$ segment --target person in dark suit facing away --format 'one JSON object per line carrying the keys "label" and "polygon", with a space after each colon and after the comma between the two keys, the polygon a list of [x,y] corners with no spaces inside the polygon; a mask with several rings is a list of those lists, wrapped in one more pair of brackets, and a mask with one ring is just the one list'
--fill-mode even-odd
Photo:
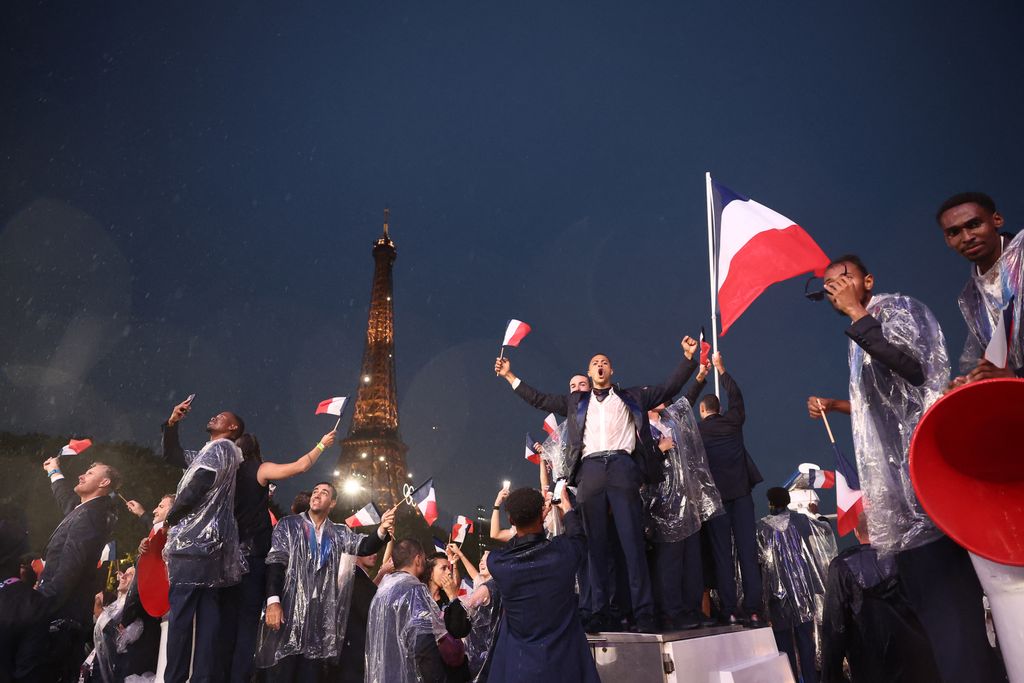
{"label": "person in dark suit facing away", "polygon": [[378,588],[367,572],[372,571],[377,559],[376,554],[356,558],[354,573],[355,577],[352,590],[351,600],[343,645],[340,650],[337,683],[363,683],[365,674],[365,652],[367,627],[370,605]]}
{"label": "person in dark suit facing away", "polygon": [[[742,584],[744,612],[752,624],[760,624],[762,605],[762,579],[758,562],[754,505],[751,494],[753,487],[764,480],[744,445],[743,434],[745,408],[742,393],[732,376],[727,373],[720,353],[715,353],[712,359],[726,393],[728,409],[723,414],[718,396],[710,393],[699,402],[701,420],[699,428],[707,456],[708,464],[726,512],[707,521],[706,525],[714,560],[716,582],[721,601],[721,619],[728,624],[742,621],[737,598],[735,569],[738,558]],[[687,395],[687,399],[693,406],[704,385],[703,381],[694,383]]]}
{"label": "person in dark suit facing away", "polygon": [[696,369],[697,363],[692,359],[697,347],[697,341],[687,335],[681,342],[685,357],[664,384],[623,388],[612,384],[613,369],[611,361],[604,353],[592,356],[588,369],[592,389],[564,394],[545,394],[528,385],[512,374],[508,358],[495,359],[495,373],[508,381],[517,395],[535,408],[567,417],[566,432],[571,466],[568,484],[577,487],[577,502],[586,531],[592,614],[585,626],[587,633],[617,630],[617,620],[612,617],[611,603],[614,592],[609,570],[609,521],[617,532],[624,557],[636,630],[649,633],[656,632],[652,593],[645,550],[640,489],[643,484],[660,482],[664,476],[664,455],[657,447],[651,434],[648,411],[676,395]]}
{"label": "person in dark suit facing away", "polygon": [[559,505],[564,514],[565,534],[547,540],[543,527],[544,497],[535,489],[523,488],[512,491],[505,504],[511,522],[516,528],[516,535],[506,547],[489,553],[487,566],[501,594],[503,611],[491,657],[487,683],[518,683],[522,681],[571,681],[583,683],[596,683],[600,680],[579,619],[577,597],[574,590],[576,573],[585,553],[586,539],[576,512],[572,511],[569,496],[563,496]]}

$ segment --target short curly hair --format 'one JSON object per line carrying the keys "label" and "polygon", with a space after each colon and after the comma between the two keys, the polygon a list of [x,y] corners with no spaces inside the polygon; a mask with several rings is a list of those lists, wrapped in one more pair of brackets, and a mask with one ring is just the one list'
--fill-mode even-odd
{"label": "short curly hair", "polygon": [[519,488],[510,493],[505,503],[505,508],[511,523],[517,527],[529,525],[540,520],[544,504],[544,498],[538,490],[531,488]]}

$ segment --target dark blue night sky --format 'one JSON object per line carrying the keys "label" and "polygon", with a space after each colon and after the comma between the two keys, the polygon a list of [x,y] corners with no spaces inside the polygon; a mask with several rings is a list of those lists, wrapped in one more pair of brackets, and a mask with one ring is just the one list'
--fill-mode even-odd
{"label": "dark blue night sky", "polygon": [[[243,415],[273,460],[304,454],[334,422],[312,414],[321,398],[356,392],[373,264],[370,253],[386,205],[392,209],[401,430],[417,481],[434,475],[442,508],[465,515],[490,502],[502,478],[533,484],[536,470],[522,459],[523,432],[538,428],[543,415],[520,402],[491,371],[506,318],[519,317],[535,330],[512,355],[514,372],[542,388],[560,391],[595,351],[609,353],[624,384],[660,382],[679,357],[679,338],[709,324],[704,173],[801,223],[828,253],[860,252],[884,290],[921,297],[939,316],[955,358],[966,334],[954,302],[968,272],[965,262],[946,249],[932,217],[939,202],[953,192],[976,188],[992,193],[1014,231],[1023,224],[1024,17],[1017,3],[448,2],[212,3],[16,3],[0,9],[3,91],[0,166],[0,430],[82,434],[154,445],[171,406],[193,391],[199,395],[184,435],[200,443],[206,414],[229,408]],[[805,415],[807,394],[846,395],[845,323],[825,305],[806,302],[799,278],[770,288],[721,341],[726,363],[747,395],[747,445],[770,483],[780,483],[801,460],[829,462],[825,431]],[[330,474],[338,450],[281,496]],[[833,420],[841,445],[850,448],[848,419]]]}

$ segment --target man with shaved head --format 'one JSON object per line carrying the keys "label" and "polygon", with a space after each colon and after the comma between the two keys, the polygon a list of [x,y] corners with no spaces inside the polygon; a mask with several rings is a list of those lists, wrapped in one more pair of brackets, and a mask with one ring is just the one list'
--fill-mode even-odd
{"label": "man with shaved head", "polygon": [[589,633],[616,630],[618,625],[612,611],[614,588],[609,568],[610,528],[616,529],[623,551],[636,631],[655,632],[653,601],[645,554],[640,489],[643,484],[660,481],[664,474],[664,457],[652,440],[648,411],[676,395],[698,366],[693,358],[698,342],[686,336],[681,343],[685,357],[664,384],[623,388],[612,384],[614,370],[610,358],[604,354],[593,355],[587,368],[591,387],[566,394],[544,394],[524,383],[512,373],[508,357],[496,359],[494,373],[508,381],[517,395],[538,409],[567,417],[566,431],[570,468],[568,483],[577,487],[577,501],[587,538],[592,614],[584,626]]}
{"label": "man with shaved head", "polygon": [[180,444],[177,426],[191,409],[191,399],[176,405],[163,428],[163,457],[170,463],[185,468],[174,502],[166,517],[167,540],[164,551],[170,581],[166,683],[217,680],[221,668],[216,661],[216,646],[221,618],[221,589],[239,583],[242,572],[237,524],[234,515],[236,473],[243,456],[234,442],[245,431],[244,421],[235,413],[224,411],[212,416],[205,427],[210,439],[200,451],[185,451]]}

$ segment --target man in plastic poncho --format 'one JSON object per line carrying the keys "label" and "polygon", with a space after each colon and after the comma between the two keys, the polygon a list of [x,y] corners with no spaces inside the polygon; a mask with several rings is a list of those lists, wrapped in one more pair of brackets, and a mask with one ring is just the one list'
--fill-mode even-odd
{"label": "man in plastic poncho", "polygon": [[[657,618],[662,629],[668,631],[715,625],[713,621],[701,612],[704,584],[700,531],[703,522],[723,511],[721,499],[708,465],[702,439],[689,400],[685,397],[668,406],[660,406],[649,413],[652,432],[660,450],[666,454],[664,479],[659,484],[645,486],[641,494],[644,503],[646,534],[651,543],[650,560]],[[697,376],[698,383],[702,382],[708,368],[702,365]]]}
{"label": "man in plastic poncho", "polygon": [[332,522],[328,516],[337,503],[335,488],[329,483],[321,482],[313,488],[308,512],[282,518],[274,529],[267,561],[267,602],[265,622],[260,632],[256,660],[258,668],[270,668],[265,679],[273,683],[282,682],[327,680],[343,646],[351,601],[356,556],[374,555],[386,544],[394,527],[395,509],[385,513],[377,530],[369,535],[356,533],[345,525]]}
{"label": "man in plastic poncho", "polygon": [[446,629],[446,619],[431,596],[421,578],[426,569],[426,557],[422,545],[414,539],[404,539],[395,543],[392,554],[394,572],[383,579],[371,603],[367,628],[366,663],[366,683],[451,683],[464,673],[465,652],[460,639],[469,634],[468,620],[458,600],[452,603],[464,623],[457,630],[451,621]]}
{"label": "man in plastic poncho", "polygon": [[769,514],[758,522],[757,533],[759,553],[769,617],[779,650],[788,655],[796,679],[798,675],[797,663],[799,659],[799,679],[806,683],[817,683],[814,631],[820,605],[824,599],[826,574],[829,564],[835,555],[835,546],[831,531],[805,515],[788,509],[790,494],[785,488],[773,487],[767,491]]}
{"label": "man in plastic poncho", "polygon": [[998,681],[1005,677],[1000,659],[988,644],[981,588],[966,551],[941,534],[919,505],[909,477],[908,450],[913,431],[925,410],[939,397],[948,383],[949,369],[942,332],[932,312],[918,300],[899,294],[874,294],[874,279],[858,256],[848,254],[833,261],[824,271],[824,290],[835,311],[853,321],[849,328],[850,401],[809,397],[808,407],[811,418],[820,419],[822,409],[850,414],[860,480],[869,516],[869,529],[874,547],[882,554],[894,554],[907,599],[925,628],[945,681]]}
{"label": "man in plastic poncho", "polygon": [[[960,361],[960,376],[953,381],[957,385],[979,380],[1000,377],[1024,377],[1024,331],[1021,326],[1024,282],[1024,236],[1001,232],[1004,220],[991,197],[983,193],[970,192],[953,195],[941,205],[936,216],[947,246],[956,251],[971,263],[971,275],[957,301],[968,328],[968,335]],[[1009,330],[1006,367],[999,367],[985,358],[985,352],[996,333],[1004,335]]]}
{"label": "man in plastic poncho", "polygon": [[220,668],[216,660],[220,620],[220,589],[239,583],[242,573],[237,526],[234,515],[234,494],[237,468],[243,456],[234,442],[244,431],[244,423],[234,412],[221,412],[211,418],[206,427],[210,439],[199,452],[182,450],[176,426],[189,410],[189,402],[177,405],[163,428],[163,457],[170,463],[187,468],[177,487],[175,501],[166,518],[168,533],[163,553],[168,569],[170,610],[168,619],[167,662],[164,679],[168,683],[183,683],[187,679],[195,683],[217,680]]}

